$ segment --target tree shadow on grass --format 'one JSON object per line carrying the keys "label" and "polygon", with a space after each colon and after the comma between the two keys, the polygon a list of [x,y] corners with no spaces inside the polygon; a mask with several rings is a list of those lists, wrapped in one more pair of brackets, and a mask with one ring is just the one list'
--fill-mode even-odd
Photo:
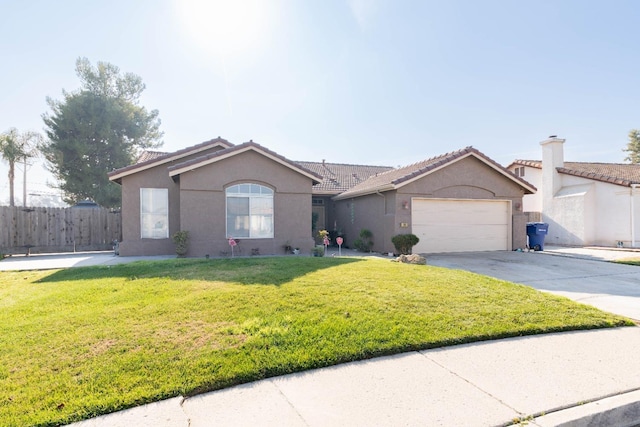
{"label": "tree shadow on grass", "polygon": [[208,260],[204,259],[172,259],[156,261],[140,261],[127,264],[71,268],[57,271],[37,281],[36,283],[51,283],[67,281],[97,280],[112,278],[123,278],[127,280],[136,280],[152,278],[164,278],[174,280],[187,280],[214,281],[236,283],[247,285],[279,285],[313,272],[356,262],[361,262],[365,259],[357,258],[299,257],[270,257],[268,258],[244,258]]}

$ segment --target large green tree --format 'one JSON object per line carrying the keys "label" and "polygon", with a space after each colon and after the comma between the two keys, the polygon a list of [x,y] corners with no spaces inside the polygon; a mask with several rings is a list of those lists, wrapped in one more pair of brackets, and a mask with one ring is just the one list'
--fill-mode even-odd
{"label": "large green tree", "polygon": [[138,103],[145,86],[140,77],[131,73],[121,73],[118,67],[105,62],[98,62],[94,68],[86,57],[76,60],[76,73],[81,82],[81,88],[74,92],[63,91],[63,101],[46,98],[52,112],[43,115],[48,140],[42,149],[50,170],[57,179],[68,203],[73,203],[88,198],[105,207],[119,207],[121,200],[120,187],[108,180],[108,172],[132,163],[141,150],[160,146],[162,134],[157,110],[148,111]]}
{"label": "large green tree", "polygon": [[622,151],[629,153],[625,160],[635,164],[640,164],[640,130],[636,129],[632,129],[629,133],[628,137],[628,141],[627,148]]}
{"label": "large green tree", "polygon": [[[28,131],[21,133],[15,128],[12,128],[0,135],[0,156],[9,164],[8,178],[9,182],[10,198],[9,200],[10,206],[15,206],[14,192],[15,172],[15,165],[19,162],[25,162],[30,158],[35,157],[38,153],[38,147],[42,140],[41,135],[36,132]],[[22,203],[26,203],[25,199]]]}

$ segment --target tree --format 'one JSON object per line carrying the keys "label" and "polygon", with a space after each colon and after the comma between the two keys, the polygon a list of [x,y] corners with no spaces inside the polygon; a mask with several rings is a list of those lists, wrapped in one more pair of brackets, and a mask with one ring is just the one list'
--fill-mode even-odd
{"label": "tree", "polygon": [[634,164],[640,164],[640,130],[636,129],[632,129],[629,133],[628,137],[629,141],[627,145],[627,148],[623,150],[630,154],[624,159]]}
{"label": "tree", "polygon": [[86,58],[79,58],[76,62],[76,73],[82,83],[79,91],[69,93],[63,90],[63,101],[47,98],[47,102],[53,112],[43,115],[48,140],[42,150],[50,170],[59,182],[59,188],[65,193],[65,201],[72,204],[80,200],[88,198],[105,207],[118,207],[122,201],[120,187],[108,180],[108,172],[131,164],[141,149],[160,147],[162,134],[157,110],[148,111],[138,103],[145,86],[140,77],[131,73],[121,74],[119,68],[106,62],[98,62],[94,68]]}
{"label": "tree", "polygon": [[[27,159],[37,156],[37,150],[42,138],[39,133],[28,131],[21,134],[16,128],[12,128],[0,135],[0,156],[9,163],[9,170],[8,174],[10,193],[10,206],[15,206],[14,192],[15,170],[15,164],[21,161],[26,162]],[[25,199],[22,203],[26,203]]]}

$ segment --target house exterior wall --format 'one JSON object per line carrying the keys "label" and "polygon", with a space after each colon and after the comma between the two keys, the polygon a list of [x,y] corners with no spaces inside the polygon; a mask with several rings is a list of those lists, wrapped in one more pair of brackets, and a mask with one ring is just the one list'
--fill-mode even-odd
{"label": "house exterior wall", "polygon": [[394,252],[391,242],[395,228],[394,226],[397,208],[396,204],[395,190],[382,193],[364,196],[335,202],[335,215],[337,227],[345,236],[345,247],[354,248],[353,243],[359,236],[361,229],[367,229],[371,231],[373,244],[372,250],[378,252]]}
{"label": "house exterior wall", "polygon": [[[525,174],[522,178],[537,188],[539,190],[534,194],[527,194],[523,196],[522,206],[523,212],[542,212],[542,170],[534,167],[524,166],[525,170]],[[510,171],[514,171],[515,167],[511,167]]]}
{"label": "house exterior wall", "polygon": [[372,230],[374,243],[373,250],[380,252],[396,252],[390,238],[397,234],[412,233],[411,202],[413,197],[426,198],[485,199],[511,200],[512,210],[512,248],[523,248],[526,244],[526,220],[521,208],[524,190],[517,184],[479,160],[471,156],[460,160],[417,180],[407,184],[396,190],[339,201],[336,208],[340,222],[347,225],[348,234],[357,236],[361,227]]}
{"label": "house exterior wall", "polygon": [[588,183],[583,185],[578,185],[563,187],[556,196],[552,197],[550,201],[546,202],[542,217],[542,221],[549,224],[548,234],[545,238],[545,243],[553,245],[582,245],[586,241],[591,239],[593,232],[591,225],[592,221],[588,218],[593,215],[594,201],[594,187],[592,183]]}
{"label": "house exterior wall", "polygon": [[[179,186],[169,175],[167,168],[172,165],[209,153],[220,150],[220,147],[213,147],[209,150],[185,157],[173,162],[166,163],[123,177],[121,182],[122,192],[122,230],[123,240],[119,246],[119,252],[121,256],[154,255],[175,254],[175,246],[171,237],[180,227],[180,195]],[[169,238],[163,239],[141,239],[140,202],[140,188],[167,188],[169,200]]]}
{"label": "house exterior wall", "polygon": [[[543,221],[549,223],[549,233],[545,241],[551,244],[580,246],[585,245],[614,246],[619,242],[628,247],[640,242],[640,193],[637,189],[631,201],[631,188],[592,180],[585,178],[561,174],[562,188],[551,200],[548,208],[543,214]],[[634,228],[631,223],[632,217],[635,222]]]}
{"label": "house exterior wall", "polygon": [[189,231],[190,241],[187,256],[214,256],[227,255],[231,253],[226,230],[226,206],[225,189],[229,186],[241,183],[254,183],[266,186],[274,190],[274,238],[264,239],[241,238],[234,252],[246,256],[257,250],[260,255],[283,254],[285,244],[300,248],[303,253],[309,253],[313,246],[313,240],[311,234],[311,219],[312,205],[311,194],[312,180],[254,151],[248,151],[193,170],[180,175],[180,229]]}
{"label": "house exterior wall", "polygon": [[[401,200],[404,196],[420,197],[469,199],[491,199],[510,200],[512,208],[511,216],[512,222],[512,249],[526,247],[526,223],[522,209],[522,202],[524,191],[519,185],[493,169],[475,157],[467,157],[412,183],[405,186],[398,190],[398,196]],[[410,217],[411,209],[409,208],[401,213],[397,218],[397,223],[406,222],[411,223]]]}

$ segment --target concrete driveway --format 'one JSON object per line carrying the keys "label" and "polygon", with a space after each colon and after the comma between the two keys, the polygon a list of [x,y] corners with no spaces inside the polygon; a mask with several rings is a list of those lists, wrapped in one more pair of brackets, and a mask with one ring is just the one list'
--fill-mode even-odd
{"label": "concrete driveway", "polygon": [[486,252],[431,254],[426,258],[429,265],[465,270],[533,287],[540,290],[564,296],[579,302],[592,305],[600,309],[628,317],[640,321],[640,267],[613,263],[605,260],[616,258],[640,257],[640,253],[611,251],[610,255],[597,249],[579,249],[545,248],[545,252]]}

